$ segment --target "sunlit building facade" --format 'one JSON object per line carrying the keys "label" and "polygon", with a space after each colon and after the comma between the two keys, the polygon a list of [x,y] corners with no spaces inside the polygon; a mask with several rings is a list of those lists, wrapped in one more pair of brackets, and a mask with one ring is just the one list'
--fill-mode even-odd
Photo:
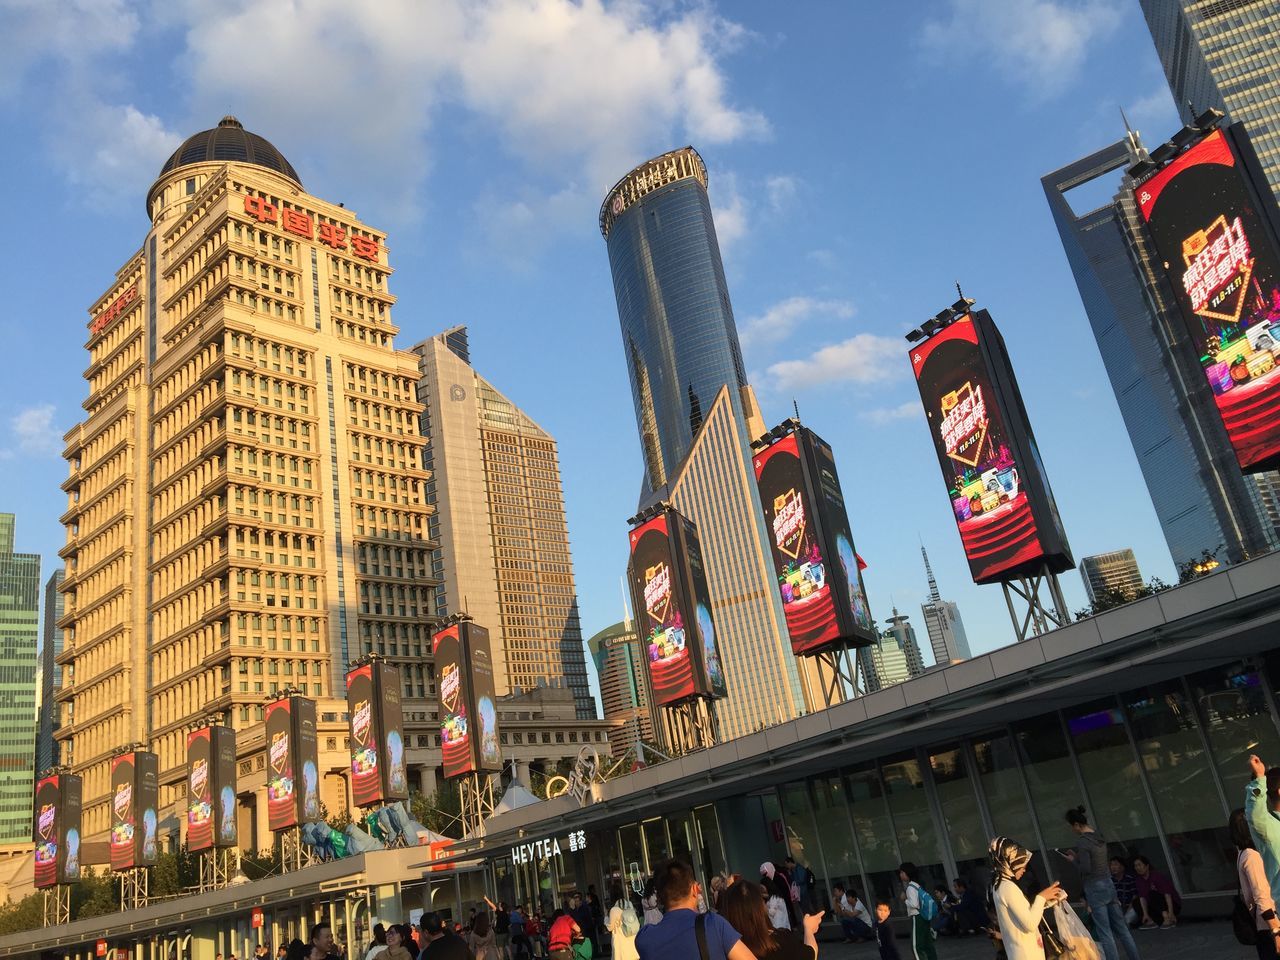
{"label": "sunlit building facade", "polygon": [[166,163],[145,200],[152,227],[90,309],[87,416],[65,436],[68,462],[64,597],[58,741],[63,761],[84,777],[84,833],[99,837],[109,826],[109,760],[122,744],[145,743],[160,756],[161,809],[169,809],[183,789],[186,729],[204,716],[218,713],[239,730],[262,721],[265,697],[287,686],[319,699],[341,697],[347,663],[365,653],[379,653],[402,670],[406,715],[428,722],[430,597],[436,583],[430,568],[415,356],[395,349],[385,236],[350,211],[307,193],[292,166],[272,145],[229,118],[187,140]]}
{"label": "sunlit building facade", "polygon": [[431,522],[434,574],[442,581],[433,594],[435,616],[464,612],[489,629],[498,695],[549,686],[571,690],[579,719],[595,719],[598,714],[587,676],[556,440],[472,367],[466,327],[458,326],[413,346],[419,365],[418,395],[423,407],[421,430],[427,442],[428,500],[435,506]]}
{"label": "sunlit building facade", "polygon": [[1080,562],[1079,568],[1090,603],[1096,603],[1112,594],[1130,596],[1143,587],[1143,579],[1132,548],[1083,557]]}
{"label": "sunlit building facade", "polygon": [[592,636],[588,642],[595,663],[599,681],[604,719],[622,722],[610,737],[614,755],[619,756],[640,742],[654,743],[654,728],[644,655],[632,621],[626,620],[613,625]]}

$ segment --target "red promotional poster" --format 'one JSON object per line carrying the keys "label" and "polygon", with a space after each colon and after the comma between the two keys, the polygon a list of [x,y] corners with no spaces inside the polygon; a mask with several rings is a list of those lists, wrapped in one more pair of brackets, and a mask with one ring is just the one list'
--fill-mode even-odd
{"label": "red promotional poster", "polygon": [[213,846],[214,833],[213,780],[211,762],[210,730],[206,727],[189,732],[187,740],[187,847],[190,852],[200,852]]}
{"label": "red promotional poster", "polygon": [[1071,560],[1029,427],[1025,422],[1018,391],[999,335],[986,312],[969,313],[912,347],[909,354],[951,501],[951,506],[975,583],[999,582],[1048,565],[1056,571],[1071,567]]}
{"label": "red promotional poster", "polygon": [[688,646],[688,634],[684,616],[685,605],[680,594],[680,579],[676,570],[666,516],[658,515],[630,532],[631,555],[630,566],[631,587],[636,606],[636,615],[649,668],[654,699],[659,706],[682,702],[696,694],[694,667]]}
{"label": "red promotional poster", "polygon": [[351,761],[351,787],[354,804],[363,807],[373,806],[382,799],[379,744],[380,738],[378,716],[379,711],[374,694],[373,664],[367,662],[346,675]]}
{"label": "red promotional poster", "polygon": [[267,760],[267,791],[269,826],[272,831],[279,831],[297,825],[299,821],[293,758],[291,699],[285,698],[269,704],[266,709],[265,722]]}
{"label": "red promotional poster", "polygon": [[58,881],[58,864],[62,851],[59,834],[61,795],[58,775],[42,778],[35,786],[34,840],[35,844],[34,865],[35,887],[41,889],[55,886]]}
{"label": "red promotional poster", "polygon": [[1254,472],[1280,465],[1280,253],[1280,247],[1264,205],[1272,202],[1269,185],[1257,181],[1241,152],[1250,149],[1242,126],[1215,130],[1133,190],[1172,287],[1199,364],[1242,470]]}
{"label": "red promotional poster", "polygon": [[137,826],[134,802],[134,755],[130,753],[113,758],[111,766],[111,805],[110,862],[113,870],[125,870],[134,866],[135,833]]}
{"label": "red promotional poster", "polygon": [[444,777],[448,778],[472,772],[475,768],[469,708],[469,692],[466,688],[466,673],[461,654],[460,624],[454,623],[434,634],[433,649],[439,694],[439,710],[441,729],[441,744]]}

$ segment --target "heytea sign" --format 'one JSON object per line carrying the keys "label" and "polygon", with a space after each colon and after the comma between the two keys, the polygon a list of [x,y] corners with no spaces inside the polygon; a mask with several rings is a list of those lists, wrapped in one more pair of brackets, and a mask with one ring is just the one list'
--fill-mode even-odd
{"label": "heytea sign", "polygon": [[[562,848],[557,838],[552,837],[527,843],[519,844],[511,848],[512,861],[516,864],[523,864],[562,856]],[[566,841],[571,853],[585,850],[587,843],[585,831],[578,830],[569,834]]]}

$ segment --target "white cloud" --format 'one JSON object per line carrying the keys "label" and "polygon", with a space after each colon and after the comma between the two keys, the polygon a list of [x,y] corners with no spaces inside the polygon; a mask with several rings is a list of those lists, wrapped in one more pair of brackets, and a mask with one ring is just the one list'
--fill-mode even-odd
{"label": "white cloud", "polygon": [[803,323],[827,329],[832,320],[845,320],[853,317],[854,309],[852,302],[841,300],[827,300],[804,296],[794,296],[772,305],[761,314],[748,319],[742,327],[740,338],[745,347],[784,340],[796,327]]}
{"label": "white cloud", "polygon": [[62,440],[53,423],[56,408],[51,404],[44,404],[20,410],[10,421],[10,429],[20,453],[35,456],[57,455],[62,447]]}
{"label": "white cloud", "polygon": [[1110,36],[1121,23],[1121,6],[1111,0],[949,0],[946,15],[926,21],[920,38],[928,56],[963,56],[969,64],[986,57],[1012,81],[1027,85],[1027,92],[1036,99],[1059,93],[1076,78],[1092,45]]}
{"label": "white cloud", "polygon": [[793,176],[785,175],[775,175],[767,178],[765,182],[765,188],[768,204],[771,211],[775,213],[780,213],[787,207],[798,191],[799,180]]}
{"label": "white cloud", "polygon": [[919,400],[911,400],[894,407],[886,408],[878,408],[861,411],[859,417],[877,426],[882,426],[924,415]]}
{"label": "white cloud", "polygon": [[738,188],[736,177],[733,173],[723,173],[715,177],[709,176],[709,194],[717,239],[723,258],[728,259],[731,250],[747,232],[749,220],[747,202]]}
{"label": "white cloud", "polygon": [[807,358],[782,361],[768,366],[766,373],[771,385],[777,389],[792,389],[812,387],[826,383],[845,382],[866,385],[895,378],[906,365],[905,351],[899,339],[866,333],[861,333],[841,342],[820,348]]}

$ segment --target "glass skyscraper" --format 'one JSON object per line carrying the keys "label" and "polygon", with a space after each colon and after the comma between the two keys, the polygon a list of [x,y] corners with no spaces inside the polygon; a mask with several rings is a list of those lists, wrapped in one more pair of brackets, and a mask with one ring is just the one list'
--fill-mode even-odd
{"label": "glass skyscraper", "polygon": [[36,735],[36,711],[35,704],[38,631],[40,556],[14,552],[15,515],[0,512],[0,730],[3,734],[0,738],[0,843],[18,843],[31,840],[32,831],[33,793]]}
{"label": "glass skyscraper", "polygon": [[660,488],[680,466],[721,386],[729,385],[734,412],[741,421],[747,382],[709,201],[705,164],[691,146],[655,158],[635,169],[614,187],[601,210],[600,227],[606,239],[643,452],[649,490]]}
{"label": "glass skyscraper", "polygon": [[60,750],[54,736],[60,725],[55,697],[61,686],[62,669],[57,660],[63,649],[64,631],[56,625],[65,613],[64,598],[61,589],[65,571],[58,569],[50,577],[44,587],[43,641],[40,653],[40,696],[35,770],[37,774],[60,762]]}
{"label": "glass skyscraper", "polygon": [[1177,107],[1185,123],[1209,108],[1221,109],[1230,120],[1244,123],[1271,187],[1280,198],[1280,7],[1272,0],[1141,0],[1141,5]]}

